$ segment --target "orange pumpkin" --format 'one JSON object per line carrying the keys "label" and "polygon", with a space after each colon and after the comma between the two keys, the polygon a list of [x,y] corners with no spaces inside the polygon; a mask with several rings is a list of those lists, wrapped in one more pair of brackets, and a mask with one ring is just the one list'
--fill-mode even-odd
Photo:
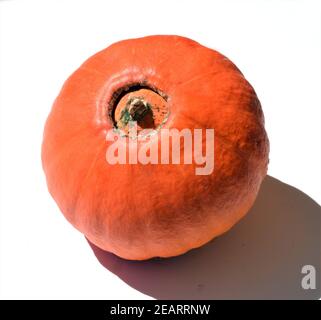
{"label": "orange pumpkin", "polygon": [[[42,149],[42,162],[50,193],[67,219],[93,243],[99,247],[127,259],[142,260],[154,257],[169,257],[182,254],[191,249],[199,247],[228,230],[245,215],[254,202],[261,183],[267,172],[269,145],[264,126],[264,118],[259,101],[253,88],[234,64],[218,52],[205,47],[194,41],[180,36],[149,36],[143,38],[120,41],[99,52],[87,60],[69,77],[55,101],[45,126]],[[196,164],[141,164],[110,164],[106,159],[106,150],[113,143],[105,138],[108,130],[116,126],[128,132],[128,124],[123,121],[125,111],[133,118],[138,119],[138,131],[147,128],[203,129],[213,128],[215,132],[214,149],[214,171],[207,175],[195,175]],[[161,139],[153,141],[151,136],[148,143],[160,143]],[[148,142],[138,141],[138,149]]]}

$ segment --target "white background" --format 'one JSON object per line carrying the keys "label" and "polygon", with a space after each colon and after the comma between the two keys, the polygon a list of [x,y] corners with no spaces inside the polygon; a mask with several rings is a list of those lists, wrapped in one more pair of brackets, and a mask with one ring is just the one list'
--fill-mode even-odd
{"label": "white background", "polygon": [[175,1],[171,0],[153,1],[27,1],[0,1],[0,47],[1,169],[0,297],[5,298],[71,298],[138,299],[149,297],[132,288],[99,264],[83,237],[68,224],[47,192],[44,175],[41,167],[40,154],[43,126],[52,104],[65,79],[89,56],[118,40],[152,34],[176,34],[189,37],[207,46],[218,50],[235,62],[256,90],[262,104],[266,119],[266,127],[271,143],[269,174],[301,190],[320,204],[321,198],[321,36],[320,6],[318,1],[194,1]]}

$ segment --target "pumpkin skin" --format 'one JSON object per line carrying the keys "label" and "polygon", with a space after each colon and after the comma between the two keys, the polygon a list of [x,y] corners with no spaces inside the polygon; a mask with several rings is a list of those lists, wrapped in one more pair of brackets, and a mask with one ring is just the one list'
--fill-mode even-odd
{"label": "pumpkin skin", "polygon": [[[228,230],[248,212],[256,197],[261,183],[267,172],[269,145],[264,126],[264,118],[260,103],[253,88],[234,64],[218,52],[205,47],[194,41],[180,36],[149,36],[141,38],[120,41],[99,52],[87,60],[66,81],[49,114],[44,131],[42,150],[42,162],[49,191],[67,220],[88,238],[94,244],[125,259],[142,260],[154,257],[169,257],[182,254],[191,249],[199,247]],[[209,175],[195,175],[195,164],[116,164],[112,165],[106,162],[106,151],[111,142],[106,140],[106,132],[115,125],[110,116],[109,104],[115,94],[124,88],[139,84],[157,88],[167,95],[170,113],[164,127],[177,129],[214,128],[215,134],[214,171]]]}

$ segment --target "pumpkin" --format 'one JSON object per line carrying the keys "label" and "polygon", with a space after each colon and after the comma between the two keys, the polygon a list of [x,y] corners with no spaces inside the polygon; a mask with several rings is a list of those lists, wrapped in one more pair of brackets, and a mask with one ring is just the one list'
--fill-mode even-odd
{"label": "pumpkin", "polygon": [[[264,127],[264,118],[259,100],[253,88],[234,64],[222,54],[185,37],[161,35],[125,40],[113,44],[89,58],[66,81],[54,103],[45,125],[42,148],[42,163],[49,191],[67,220],[97,246],[122,258],[133,260],[143,260],[155,257],[172,257],[201,246],[227,231],[246,214],[254,202],[261,183],[267,172],[269,144]],[[106,151],[114,142],[106,138],[111,129],[123,139],[122,143],[128,143],[129,119],[136,120],[137,128],[136,142],[139,149],[161,143],[161,131],[166,128],[179,130],[214,129],[214,170],[208,174],[196,174],[197,163],[139,163],[109,163],[106,158]],[[152,130],[155,134],[139,138],[146,128]],[[203,135],[202,148],[207,146]]]}

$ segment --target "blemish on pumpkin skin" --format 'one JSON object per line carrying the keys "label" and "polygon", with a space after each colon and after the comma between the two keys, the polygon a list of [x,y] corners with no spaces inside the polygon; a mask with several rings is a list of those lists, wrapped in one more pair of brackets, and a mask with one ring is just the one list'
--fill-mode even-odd
{"label": "blemish on pumpkin skin", "polygon": [[204,290],[205,286],[204,284],[198,284],[197,287],[197,291],[199,291],[200,292]]}

